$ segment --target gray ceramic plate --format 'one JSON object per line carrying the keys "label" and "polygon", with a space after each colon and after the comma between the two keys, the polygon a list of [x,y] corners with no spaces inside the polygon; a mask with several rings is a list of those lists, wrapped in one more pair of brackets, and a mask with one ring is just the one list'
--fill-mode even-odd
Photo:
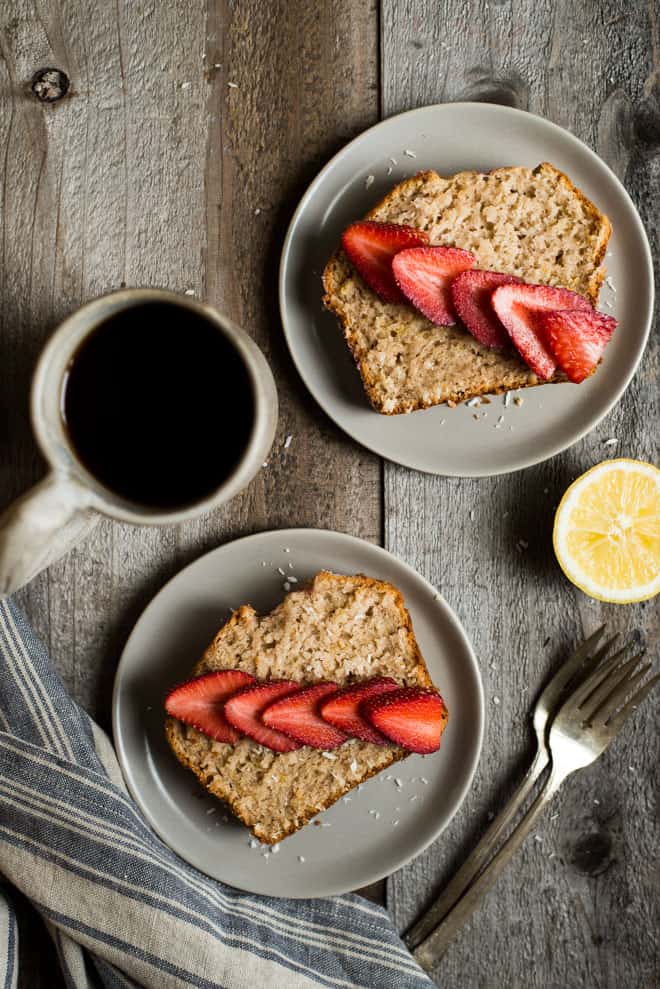
{"label": "gray ceramic plate", "polygon": [[[539,117],[515,109],[484,103],[456,103],[424,107],[383,121],[352,141],[325,166],[306,192],[292,220],[283,249],[280,273],[280,307],[286,338],[295,363],[305,383],[327,414],[359,443],[389,460],[429,473],[464,476],[486,476],[516,470],[544,460],[570,446],[595,426],[621,397],[640,360],[649,331],[653,305],[653,275],[650,251],[642,224],[626,191],[602,160],[570,133]],[[395,183],[419,170],[432,169],[447,175],[463,169],[489,170],[499,166],[516,164],[533,167],[546,159],[561,169],[610,217],[613,231],[606,263],[611,277],[601,292],[600,308],[616,316],[621,324],[595,377],[578,386],[569,384],[541,386],[521,392],[525,404],[504,406],[500,396],[483,409],[440,407],[407,415],[385,417],[371,410],[334,316],[322,310],[321,272],[348,222],[364,215]],[[477,411],[488,415],[474,420]]]}
{"label": "gray ceramic plate", "polygon": [[[350,536],[323,530],[293,529],[253,535],[218,548],[184,569],[157,594],[137,623],[125,647],[116,676],[113,704],[113,723],[116,748],[128,788],[156,833],[185,860],[209,875],[247,891],[277,896],[308,897],[341,893],[374,882],[403,865],[435,839],[451,820],[468,790],[480,754],[484,717],[482,687],[478,667],[465,633],[450,608],[425,579],[384,550]],[[186,676],[232,608],[248,601],[260,612],[267,612],[285,596],[279,568],[303,582],[325,567],[344,573],[361,572],[393,582],[401,589],[412,617],[417,637],[431,674],[447,701],[450,717],[440,752],[425,757],[413,756],[365,784],[320,816],[323,827],[310,824],[271,853],[250,839],[249,832],[199,787],[191,774],[177,763],[164,738],[162,704],[166,689]]]}

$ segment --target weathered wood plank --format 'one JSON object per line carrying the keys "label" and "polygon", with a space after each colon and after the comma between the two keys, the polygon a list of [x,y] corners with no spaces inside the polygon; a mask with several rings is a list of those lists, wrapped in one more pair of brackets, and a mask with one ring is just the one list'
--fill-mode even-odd
{"label": "weathered wood plank", "polygon": [[[0,9],[0,140],[2,256],[0,267],[1,369],[0,508],[44,471],[29,431],[27,398],[31,370],[40,347],[58,321],[85,299],[123,285],[154,284],[196,293],[230,314],[253,335],[271,360],[280,390],[281,423],[269,463],[240,498],[206,518],[177,528],[141,529],[103,522],[85,544],[19,594],[20,603],[50,648],[68,685],[86,707],[108,727],[112,678],[121,646],[136,617],[155,591],[184,564],[223,541],[251,531],[294,524],[338,528],[377,542],[381,533],[380,467],[377,458],[355,447],[317,409],[298,378],[282,341],[275,280],[283,234],[294,206],[315,172],[339,146],[378,117],[376,0],[354,5],[224,0],[167,0],[156,5],[104,0],[5,0]],[[46,65],[63,69],[71,79],[70,93],[58,103],[42,106],[28,91],[32,73]],[[34,948],[35,971],[24,969],[22,986],[56,985],[52,971],[40,970]],[[222,435],[209,436],[210,456],[222,443]]]}
{"label": "weathered wood plank", "polygon": [[[456,868],[519,777],[531,752],[527,714],[538,686],[572,641],[604,620],[645,643],[658,633],[657,608],[651,603],[623,608],[592,602],[564,581],[553,558],[550,535],[554,507],[570,479],[603,458],[603,439],[618,436],[617,453],[652,460],[656,457],[658,349],[652,347],[623,401],[589,437],[551,462],[512,476],[479,481],[432,478],[385,465],[385,544],[433,581],[460,614],[480,658],[487,695],[487,734],[478,776],[461,812],[434,847],[389,881],[389,904],[400,927],[405,929]],[[653,917],[656,882],[652,866],[655,829],[652,795],[658,760],[657,699],[648,702],[611,753],[569,783],[516,860],[457,939],[437,972],[439,985],[558,988],[656,985],[659,968]],[[657,204],[660,187],[657,34],[653,3],[538,4],[455,0],[440,5],[426,0],[384,0],[382,18],[382,101],[384,116],[426,103],[465,99],[501,102],[538,112],[571,130],[597,150],[626,184],[644,218],[657,257]],[[520,537],[530,543],[525,554],[515,551]]]}

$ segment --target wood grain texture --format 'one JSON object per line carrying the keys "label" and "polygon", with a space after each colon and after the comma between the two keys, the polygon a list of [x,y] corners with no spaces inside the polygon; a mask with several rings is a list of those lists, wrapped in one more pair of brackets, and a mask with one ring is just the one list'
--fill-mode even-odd
{"label": "wood grain texture", "polygon": [[[381,533],[381,472],[377,458],[357,448],[320,414],[298,378],[284,347],[277,304],[276,281],[281,243],[291,213],[308,182],[333,152],[378,117],[377,13],[374,4],[307,4],[250,0],[166,0],[157,4],[119,0],[4,0],[0,7],[0,252],[0,508],[37,479],[45,470],[28,428],[28,390],[31,371],[41,346],[61,318],[89,298],[124,285],[158,285],[193,293],[226,311],[258,341],[274,368],[280,395],[281,421],[269,463],[239,498],[206,518],[178,527],[147,529],[102,522],[87,542],[21,592],[18,599],[49,649],[74,696],[108,728],[111,687],[118,656],[132,624],[155,591],[181,567],[215,545],[249,532],[294,524],[336,528],[379,542]],[[71,78],[69,94],[57,104],[39,104],[28,87],[34,73],[45,66],[60,68]],[[28,935],[21,987],[56,986],[54,973],[39,965],[39,952]],[[222,445],[222,435],[209,435],[210,455]]]}
{"label": "wood grain texture", "polygon": [[[483,756],[473,788],[450,828],[427,853],[389,880],[388,902],[400,928],[405,929],[448,879],[519,778],[532,752],[527,716],[538,687],[573,642],[605,620],[624,635],[657,646],[658,608],[653,602],[627,607],[607,606],[586,598],[562,577],[551,551],[553,510],[570,480],[605,457],[603,440],[618,436],[617,455],[657,459],[659,358],[656,334],[637,374],[621,403],[588,438],[548,463],[511,476],[476,481],[432,478],[386,464],[384,477],[385,545],[418,569],[439,588],[465,624],[481,663],[487,698],[487,726]],[[658,755],[658,695],[648,701],[613,749],[589,769],[570,780],[532,838],[457,939],[437,971],[437,984],[476,987],[523,986],[535,989],[640,987],[659,984],[657,882],[653,849],[657,842],[657,815],[654,805]],[[537,112],[572,131],[598,151],[627,187],[641,213],[658,259],[657,203],[660,195],[658,30],[653,2],[529,3],[412,0],[382,0],[382,109],[385,116],[427,103],[471,99],[503,103]],[[529,543],[527,551],[516,550],[520,538]]]}

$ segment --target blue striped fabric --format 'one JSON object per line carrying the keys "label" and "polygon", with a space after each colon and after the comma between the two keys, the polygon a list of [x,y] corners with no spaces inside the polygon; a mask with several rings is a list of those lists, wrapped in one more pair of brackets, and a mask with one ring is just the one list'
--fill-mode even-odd
{"label": "blue striped fabric", "polygon": [[115,757],[107,738],[68,695],[41,643],[11,601],[0,602],[0,879],[0,989],[14,989],[18,967],[18,931],[8,885],[13,884],[29,898],[49,926],[67,985],[75,989],[145,987],[198,987],[202,989],[310,989],[317,988],[432,989],[432,983],[411,958],[382,909],[354,895],[307,901],[267,898],[242,893],[211,880],[184,863],[149,830],[123,786]]}

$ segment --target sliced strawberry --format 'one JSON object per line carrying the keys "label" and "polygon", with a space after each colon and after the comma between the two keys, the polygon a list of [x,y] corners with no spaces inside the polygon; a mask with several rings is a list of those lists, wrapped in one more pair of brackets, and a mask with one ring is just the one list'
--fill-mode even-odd
{"label": "sliced strawberry", "polygon": [[404,249],[418,246],[428,243],[428,235],[423,230],[403,225],[368,220],[352,223],[342,234],[342,247],[368,286],[385,301],[400,304],[407,301],[396,285],[392,271],[392,259],[396,253]]}
{"label": "sliced strawberry", "polygon": [[537,318],[540,329],[547,344],[562,370],[571,382],[580,383],[594,371],[617,325],[615,318],[596,311],[566,311],[539,313]]}
{"label": "sliced strawberry", "polygon": [[319,712],[319,704],[322,699],[337,691],[337,684],[324,682],[304,689],[271,704],[263,713],[263,720],[266,725],[293,738],[299,743],[318,749],[329,750],[342,744],[346,739],[346,734],[323,720]]}
{"label": "sliced strawberry", "polygon": [[389,740],[369,723],[361,713],[361,705],[368,699],[398,689],[399,685],[389,677],[376,678],[340,689],[321,703],[320,712],[323,719],[352,737],[377,744],[389,744]]}
{"label": "sliced strawberry", "polygon": [[201,675],[175,687],[170,691],[165,700],[165,708],[168,714],[194,727],[214,740],[234,744],[241,738],[240,732],[229,723],[223,712],[224,703],[239,690],[254,682],[254,677],[240,669],[214,671]]}
{"label": "sliced strawberry", "polygon": [[471,253],[458,248],[437,246],[438,247],[416,247],[400,251],[392,260],[392,270],[397,284],[409,301],[433,323],[437,325],[452,325],[457,321],[451,298],[450,286],[453,279],[462,272],[472,268],[476,260]]}
{"label": "sliced strawberry", "polygon": [[539,378],[549,380],[556,370],[557,362],[545,344],[538,327],[537,314],[544,311],[556,311],[565,309],[592,311],[591,304],[582,296],[563,288],[521,283],[505,285],[495,289],[491,297],[494,310],[506,329],[512,341],[523,359]]}
{"label": "sliced strawberry", "polygon": [[477,269],[461,272],[452,282],[450,288],[453,306],[457,314],[469,332],[483,345],[492,348],[500,348],[511,344],[509,336],[493,308],[491,297],[492,291],[501,285],[519,283],[520,279],[502,273]]}
{"label": "sliced strawberry", "polygon": [[300,686],[296,682],[285,680],[274,680],[255,684],[240,691],[227,701],[224,709],[227,720],[237,729],[259,743],[277,752],[287,752],[301,748],[297,741],[286,735],[265,725],[262,719],[263,712],[276,699],[285,697],[300,691]]}
{"label": "sliced strawberry", "polygon": [[363,712],[372,724],[392,741],[414,752],[425,754],[439,749],[441,736],[447,722],[447,710],[441,696],[435,691],[417,687],[406,687],[369,699],[363,706]]}

